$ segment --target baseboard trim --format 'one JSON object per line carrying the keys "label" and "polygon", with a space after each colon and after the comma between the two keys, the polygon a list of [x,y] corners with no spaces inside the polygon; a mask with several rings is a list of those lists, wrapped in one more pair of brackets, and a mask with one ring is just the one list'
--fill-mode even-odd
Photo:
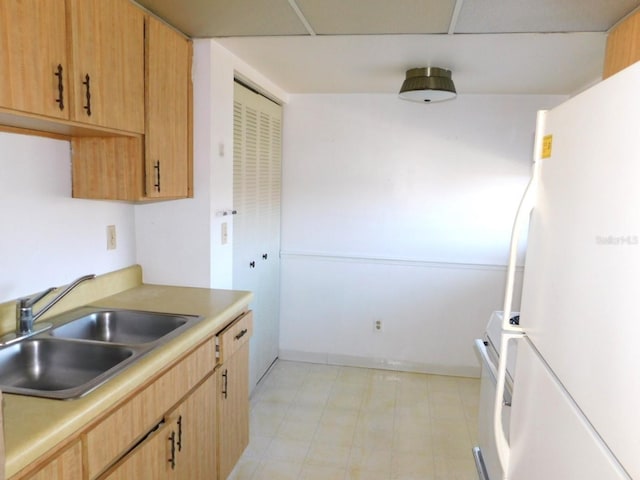
{"label": "baseboard trim", "polygon": [[315,352],[306,352],[302,351],[281,349],[279,352],[279,360],[286,360],[320,364],[357,367],[370,368],[385,370],[411,372],[432,374],[465,377],[479,378],[481,371],[480,366],[456,366],[429,364],[374,358]]}

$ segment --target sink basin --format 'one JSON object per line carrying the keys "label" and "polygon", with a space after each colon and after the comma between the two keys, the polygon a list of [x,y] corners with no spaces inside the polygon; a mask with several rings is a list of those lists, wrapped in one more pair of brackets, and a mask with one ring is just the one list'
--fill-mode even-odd
{"label": "sink basin", "polygon": [[60,399],[71,399],[85,395],[154,349],[163,345],[203,318],[198,316],[169,314],[121,309],[112,309],[86,306],[70,311],[49,319],[55,326],[50,330],[25,338],[15,340],[0,349],[0,390],[9,393]]}
{"label": "sink basin", "polygon": [[79,317],[51,330],[49,334],[55,337],[88,340],[131,345],[149,343],[157,340],[185,325],[197,317],[128,310],[95,310],[90,313],[84,314]]}
{"label": "sink basin", "polygon": [[132,361],[136,355],[136,350],[125,346],[75,342],[71,342],[49,338],[30,338],[0,349],[0,387],[4,392],[63,399],[78,397],[87,393],[101,384]]}

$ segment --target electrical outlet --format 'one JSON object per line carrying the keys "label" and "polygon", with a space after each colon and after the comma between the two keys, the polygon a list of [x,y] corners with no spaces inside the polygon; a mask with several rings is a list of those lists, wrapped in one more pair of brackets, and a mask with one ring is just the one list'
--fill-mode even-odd
{"label": "electrical outlet", "polygon": [[108,225],[107,228],[107,250],[114,250],[117,248],[116,227],[115,225]]}
{"label": "electrical outlet", "polygon": [[373,328],[374,332],[381,332],[382,330],[382,320],[376,319],[378,320],[374,320]]}

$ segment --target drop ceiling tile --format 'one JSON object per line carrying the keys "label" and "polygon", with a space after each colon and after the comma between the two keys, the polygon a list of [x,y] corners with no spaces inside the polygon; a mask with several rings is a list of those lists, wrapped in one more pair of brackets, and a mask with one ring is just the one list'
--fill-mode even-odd
{"label": "drop ceiling tile", "polygon": [[640,4],[640,0],[510,0],[464,0],[456,25],[455,33],[503,33],[546,32],[604,32]]}
{"label": "drop ceiling tile", "polygon": [[291,94],[361,93],[386,93],[397,94],[408,68],[427,66],[438,66],[450,69],[459,94],[572,94],[601,78],[606,37],[604,33],[561,33],[557,34],[419,35],[300,36],[259,38],[229,38],[215,40],[220,44],[259,71],[282,89]]}
{"label": "drop ceiling tile", "polygon": [[136,0],[140,4],[167,21],[180,30],[190,36],[199,38],[208,37],[241,36],[303,35],[308,33],[304,26],[287,0],[190,0],[186,1],[166,0]]}
{"label": "drop ceiling tile", "polygon": [[384,0],[296,0],[296,3],[315,32],[322,35],[339,34],[359,35],[364,34],[399,34],[422,33],[447,33],[455,4],[455,0],[398,0],[394,1]]}

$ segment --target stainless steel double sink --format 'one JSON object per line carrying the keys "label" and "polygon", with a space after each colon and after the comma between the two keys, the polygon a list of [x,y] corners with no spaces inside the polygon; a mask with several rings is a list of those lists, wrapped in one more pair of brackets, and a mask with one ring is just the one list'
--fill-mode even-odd
{"label": "stainless steel double sink", "polygon": [[81,397],[96,388],[151,351],[163,345],[204,318],[191,315],[180,315],[132,310],[82,307],[49,319],[54,325],[50,330],[15,342],[0,349],[0,388],[3,392],[59,399],[71,399]]}

